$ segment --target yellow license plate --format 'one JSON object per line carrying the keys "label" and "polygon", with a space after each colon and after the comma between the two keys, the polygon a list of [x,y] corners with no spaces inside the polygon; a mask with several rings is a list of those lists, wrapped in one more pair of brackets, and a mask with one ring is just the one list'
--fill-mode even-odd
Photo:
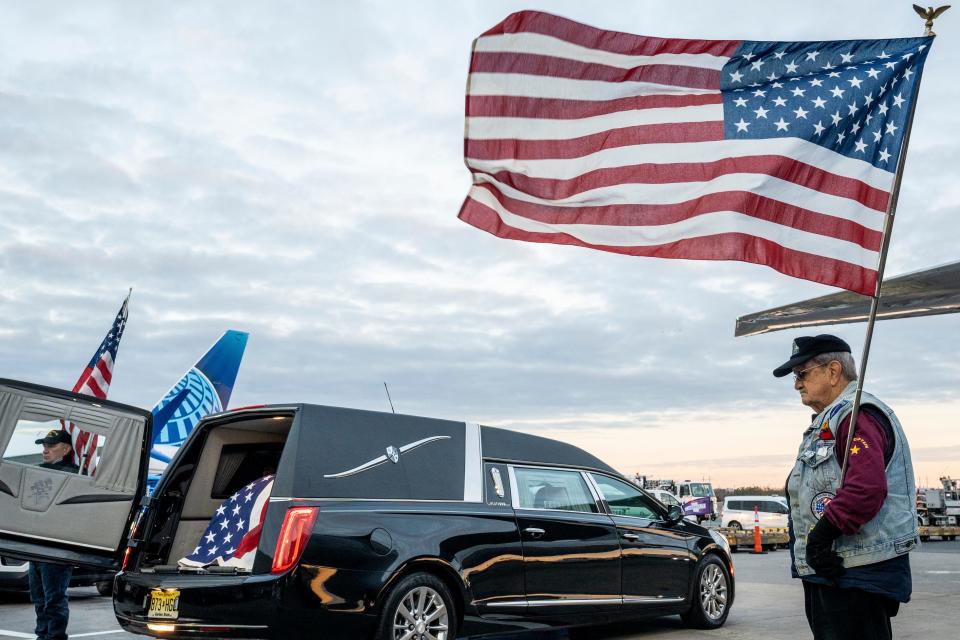
{"label": "yellow license plate", "polygon": [[147,618],[178,619],[178,608],[180,593],[179,589],[172,588],[170,589],[155,589],[151,590],[149,605]]}

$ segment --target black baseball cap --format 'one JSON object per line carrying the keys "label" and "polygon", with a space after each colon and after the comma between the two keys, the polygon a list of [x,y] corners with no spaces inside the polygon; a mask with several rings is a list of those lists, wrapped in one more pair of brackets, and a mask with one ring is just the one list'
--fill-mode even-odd
{"label": "black baseball cap", "polygon": [[60,443],[65,443],[73,446],[71,435],[65,430],[59,429],[55,429],[49,431],[45,437],[35,441],[35,444],[44,444],[50,446]]}
{"label": "black baseball cap", "polygon": [[805,336],[794,339],[790,359],[773,371],[774,377],[782,377],[788,375],[797,366],[820,354],[838,352],[852,352],[849,344],[840,338],[829,334],[822,334],[815,336]]}

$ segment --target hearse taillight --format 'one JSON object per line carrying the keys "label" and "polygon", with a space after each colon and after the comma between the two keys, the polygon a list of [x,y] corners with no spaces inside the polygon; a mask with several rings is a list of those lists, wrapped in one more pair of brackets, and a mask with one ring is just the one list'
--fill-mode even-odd
{"label": "hearse taillight", "polygon": [[291,568],[299,559],[307,543],[320,507],[292,507],[287,510],[279,535],[273,559],[271,573],[275,574],[284,572]]}

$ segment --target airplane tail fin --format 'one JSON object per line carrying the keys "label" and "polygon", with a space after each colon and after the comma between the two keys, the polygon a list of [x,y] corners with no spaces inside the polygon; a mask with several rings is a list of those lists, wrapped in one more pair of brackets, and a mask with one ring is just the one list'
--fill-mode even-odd
{"label": "airplane tail fin", "polygon": [[164,445],[179,445],[184,441],[202,417],[227,409],[248,339],[248,333],[228,329],[220,338],[184,375],[153,408],[153,446]]}

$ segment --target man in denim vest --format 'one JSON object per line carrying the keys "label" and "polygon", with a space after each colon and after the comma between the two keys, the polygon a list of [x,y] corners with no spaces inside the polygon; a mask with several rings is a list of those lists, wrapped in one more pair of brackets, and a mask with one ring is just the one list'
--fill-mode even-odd
{"label": "man in denim vest", "polygon": [[900,422],[890,407],[863,391],[846,476],[841,487],[840,474],[858,378],[849,344],[835,336],[825,334],[794,339],[791,357],[773,372],[777,378],[794,373],[794,384],[802,403],[814,411],[812,422],[804,432],[796,461],[785,486],[789,500],[792,574],[803,581],[806,616],[816,640],[892,639],[890,620],[910,598],[912,585],[908,553],[918,544],[915,485],[909,447]]}

